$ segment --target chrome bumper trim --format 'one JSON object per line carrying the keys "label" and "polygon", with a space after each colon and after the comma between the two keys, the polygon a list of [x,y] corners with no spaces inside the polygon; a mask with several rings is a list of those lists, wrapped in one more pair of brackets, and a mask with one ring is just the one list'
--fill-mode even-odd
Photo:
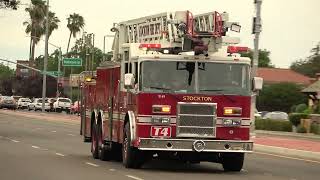
{"label": "chrome bumper trim", "polygon": [[[140,142],[138,148],[139,150],[154,151],[196,151],[194,147],[195,142],[199,141],[203,141],[205,145],[205,146],[201,152],[253,152],[253,142],[251,141],[245,141],[223,140],[210,140],[188,139],[164,139],[144,138],[140,138],[139,140]],[[230,146],[227,149],[226,146]],[[170,145],[172,146],[168,146],[168,144]]]}

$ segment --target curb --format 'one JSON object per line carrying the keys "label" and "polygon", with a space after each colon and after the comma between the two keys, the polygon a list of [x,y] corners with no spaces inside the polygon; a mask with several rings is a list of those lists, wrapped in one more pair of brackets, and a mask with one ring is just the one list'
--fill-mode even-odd
{"label": "curb", "polygon": [[301,138],[313,140],[320,140],[320,136],[319,135],[311,134],[302,134],[287,132],[268,131],[266,131],[256,130],[255,133],[257,135],[264,135],[279,136],[292,137],[297,138]]}
{"label": "curb", "polygon": [[287,156],[285,157],[301,158],[301,160],[312,160],[316,161],[320,163],[320,152],[316,152],[300,150],[284,148],[281,147],[269,146],[257,144],[254,144],[254,152],[268,153],[278,155]]}

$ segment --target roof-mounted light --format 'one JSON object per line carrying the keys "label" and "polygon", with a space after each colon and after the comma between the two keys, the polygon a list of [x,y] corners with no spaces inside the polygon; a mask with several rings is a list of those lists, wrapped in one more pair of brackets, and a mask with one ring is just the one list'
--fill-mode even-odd
{"label": "roof-mounted light", "polygon": [[230,53],[235,53],[246,52],[250,49],[248,47],[244,47],[234,46],[228,46],[228,48],[227,52]]}
{"label": "roof-mounted light", "polygon": [[161,49],[161,44],[140,44],[139,48],[156,49]]}

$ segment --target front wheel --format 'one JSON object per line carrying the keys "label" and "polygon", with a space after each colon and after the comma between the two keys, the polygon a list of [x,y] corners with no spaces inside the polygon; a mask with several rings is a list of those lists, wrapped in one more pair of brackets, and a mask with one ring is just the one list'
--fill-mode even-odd
{"label": "front wheel", "polygon": [[242,167],[243,167],[244,157],[244,153],[224,153],[222,156],[222,164],[225,171],[241,171]]}
{"label": "front wheel", "polygon": [[131,140],[129,123],[128,122],[125,126],[124,133],[124,138],[122,148],[122,157],[123,165],[127,168],[137,168],[135,169],[141,168],[145,160],[144,159],[143,153],[136,148],[132,146],[131,145]]}

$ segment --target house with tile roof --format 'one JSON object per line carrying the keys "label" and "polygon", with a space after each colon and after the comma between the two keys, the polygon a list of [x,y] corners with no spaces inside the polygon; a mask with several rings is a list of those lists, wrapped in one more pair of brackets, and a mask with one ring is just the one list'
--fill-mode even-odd
{"label": "house with tile roof", "polygon": [[257,76],[260,77],[262,77],[264,81],[264,84],[271,84],[287,82],[292,83],[299,84],[305,86],[305,87],[311,84],[311,80],[313,79],[309,77],[296,72],[290,69],[270,68],[258,68],[257,72]]}

